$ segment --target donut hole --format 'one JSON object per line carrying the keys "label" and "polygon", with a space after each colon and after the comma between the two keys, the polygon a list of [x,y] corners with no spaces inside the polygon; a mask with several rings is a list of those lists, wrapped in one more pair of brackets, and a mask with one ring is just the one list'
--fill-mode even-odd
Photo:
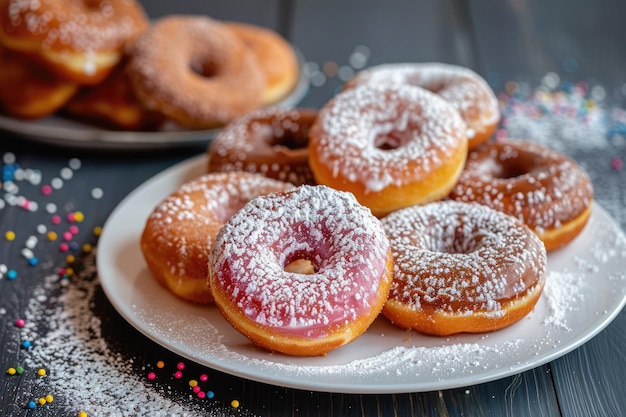
{"label": "donut hole", "polygon": [[317,263],[313,260],[314,256],[305,250],[297,250],[285,259],[284,270],[286,272],[290,272],[299,274],[310,275],[317,273],[319,269]]}
{"label": "donut hole", "polygon": [[519,163],[515,163],[515,161],[510,161],[506,164],[498,164],[497,169],[494,173],[494,177],[500,179],[509,179],[519,177],[530,173],[529,167],[523,164]]}
{"label": "donut hole", "polygon": [[388,132],[376,134],[374,138],[374,146],[378,149],[385,151],[394,150],[402,147],[411,141],[415,135],[415,132],[411,130],[404,130],[394,129]]}
{"label": "donut hole", "polygon": [[291,131],[283,131],[281,132],[274,132],[267,136],[267,141],[270,146],[275,147],[282,147],[287,148],[292,150],[303,149],[308,147],[308,132],[298,131],[295,132]]}
{"label": "donut hole", "polygon": [[217,75],[218,71],[217,66],[214,62],[204,60],[192,60],[189,64],[189,68],[191,72],[201,77],[206,78],[210,78]]}

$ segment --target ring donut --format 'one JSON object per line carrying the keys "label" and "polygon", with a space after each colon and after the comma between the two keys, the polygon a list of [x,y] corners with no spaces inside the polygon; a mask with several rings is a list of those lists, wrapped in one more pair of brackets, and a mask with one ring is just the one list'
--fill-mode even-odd
{"label": "ring donut", "polygon": [[482,77],[470,69],[458,66],[440,63],[401,63],[399,64],[385,64],[369,68],[360,72],[345,84],[347,89],[365,83],[391,83],[415,85],[433,92],[442,97],[457,110],[466,124],[469,150],[490,139],[500,119],[499,103],[492,90]]}
{"label": "ring donut", "polygon": [[[332,350],[348,343],[363,333],[378,315],[386,299],[391,279],[392,263],[388,240],[379,221],[350,194],[322,186],[303,185],[292,191],[260,197],[251,201],[231,218],[217,236],[211,258],[210,283],[217,305],[231,325],[256,344],[266,349],[292,355],[307,356],[325,355]],[[292,272],[285,267],[297,261],[309,261],[313,266],[308,270],[300,268]]]}
{"label": "ring donut", "polygon": [[380,216],[406,206],[434,201],[447,196],[461,172],[467,153],[467,142],[465,134],[465,125],[454,108],[438,96],[423,89],[390,84],[383,85],[367,83],[341,92],[322,108],[311,130],[309,147],[311,168],[317,182],[338,189],[352,192],[361,203],[371,209],[375,215]]}
{"label": "ring donut", "polygon": [[213,240],[228,218],[253,198],[267,193],[280,192],[290,189],[291,185],[258,175],[241,172],[205,174],[183,185],[157,205],[147,220],[141,238],[141,249],[147,264],[155,279],[174,294],[186,300],[199,303],[209,303],[214,300],[208,284],[208,256]]}
{"label": "ring donut", "polygon": [[314,184],[313,175],[309,166],[308,155],[309,130],[315,120],[317,112],[311,109],[300,109],[286,110],[274,107],[254,111],[230,123],[219,132],[210,144],[208,152],[209,156],[208,172],[243,171],[259,173],[268,177],[290,182],[295,185]]}
{"label": "ring donut", "polygon": [[542,145],[525,141],[508,141],[504,142],[490,142],[470,152],[465,168],[450,195],[452,199],[468,202],[477,202],[512,215],[525,223],[540,237],[548,251],[554,250],[567,244],[581,232],[590,216],[594,194],[593,186],[588,176],[575,161]]}
{"label": "ring donut", "polygon": [[169,16],[158,21],[129,47],[129,64],[128,71],[134,91],[141,102],[150,109],[158,110],[183,127],[195,129],[209,129],[222,126],[239,116],[260,107],[265,81],[252,55],[248,53],[244,44],[225,24],[207,17],[195,16]]}
{"label": "ring donut", "polygon": [[381,220],[389,237],[394,257],[394,279],[382,314],[399,327],[407,329],[411,328],[426,334],[443,336],[463,332],[479,333],[497,330],[515,323],[532,310],[543,290],[546,274],[546,252],[541,241],[523,223],[508,215],[485,206],[447,200],[403,209],[390,214]]}
{"label": "ring donut", "polygon": [[39,60],[63,79],[80,84],[96,84],[103,80],[121,59],[125,46],[148,27],[148,20],[141,5],[133,0],[2,0],[0,4],[0,42],[8,48],[29,54]]}

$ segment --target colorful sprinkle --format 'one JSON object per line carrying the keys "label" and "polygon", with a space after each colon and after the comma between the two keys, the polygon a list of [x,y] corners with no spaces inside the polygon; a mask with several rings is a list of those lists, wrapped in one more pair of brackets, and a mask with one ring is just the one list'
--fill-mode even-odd
{"label": "colorful sprinkle", "polygon": [[36,401],[41,405],[47,404],[46,403],[46,399],[42,397],[43,398],[40,398]]}
{"label": "colorful sprinkle", "polygon": [[237,400],[232,400],[231,402],[231,406],[234,408],[238,408],[240,405],[239,401]]}
{"label": "colorful sprinkle", "polygon": [[59,246],[59,250],[62,252],[67,252],[69,249],[69,245],[66,243],[61,243]]}
{"label": "colorful sprinkle", "polygon": [[6,373],[10,375],[15,375],[17,372],[16,368],[11,367],[7,369]]}
{"label": "colorful sprinkle", "polygon": [[82,411],[78,413],[77,417],[88,417],[88,413],[84,411]]}
{"label": "colorful sprinkle", "polygon": [[74,263],[76,259],[74,255],[70,254],[66,256],[66,261],[69,265],[70,264]]}
{"label": "colorful sprinkle", "polygon": [[623,162],[621,158],[617,157],[613,157],[611,161],[612,168],[615,170],[620,170],[623,166]]}
{"label": "colorful sprinkle", "polygon": [[185,369],[185,364],[183,362],[179,362],[177,365],[177,369],[182,371],[183,370]]}
{"label": "colorful sprinkle", "polygon": [[101,235],[102,231],[102,227],[98,226],[96,226],[93,230],[94,235],[99,236]]}
{"label": "colorful sprinkle", "polygon": [[25,325],[25,320],[21,318],[18,318],[15,323],[16,327],[21,328],[23,328]]}
{"label": "colorful sprinkle", "polygon": [[40,368],[37,372],[37,375],[42,377],[47,375],[47,373],[45,369],[44,368]]}
{"label": "colorful sprinkle", "polygon": [[57,225],[61,223],[61,219],[60,216],[56,215],[54,215],[53,217],[52,215],[51,222],[55,225]]}
{"label": "colorful sprinkle", "polygon": [[77,210],[74,214],[74,221],[79,223],[83,221],[84,221],[84,215],[82,212],[78,211]]}
{"label": "colorful sprinkle", "polygon": [[193,387],[197,387],[198,385],[198,381],[196,380],[190,380],[189,382],[189,386]]}
{"label": "colorful sprinkle", "polygon": [[153,380],[156,379],[156,374],[153,372],[149,372],[147,376],[147,377],[149,380]]}
{"label": "colorful sprinkle", "polygon": [[165,364],[164,361],[158,361],[156,364],[157,368],[161,368],[160,369],[164,368]]}
{"label": "colorful sprinkle", "polygon": [[11,269],[7,271],[7,276],[6,274],[7,279],[12,280],[16,279],[18,275],[16,270]]}
{"label": "colorful sprinkle", "polygon": [[55,231],[50,231],[49,233],[48,231],[47,237],[49,241],[53,241],[57,239],[57,233],[53,232]]}
{"label": "colorful sprinkle", "polygon": [[7,231],[5,234],[5,238],[7,241],[11,241],[15,240],[16,236],[14,232],[12,231]]}
{"label": "colorful sprinkle", "polygon": [[198,391],[200,392],[197,392],[197,397],[201,399],[204,399],[206,397],[206,393],[202,391]]}
{"label": "colorful sprinkle", "polygon": [[192,389],[193,392],[197,394],[197,393],[201,391],[201,387],[199,386],[193,386]]}
{"label": "colorful sprinkle", "polygon": [[75,235],[79,233],[79,229],[78,226],[74,225],[71,225],[68,229],[69,233],[72,233],[70,234]]}
{"label": "colorful sprinkle", "polygon": [[16,373],[19,375],[22,375],[24,371],[24,368],[22,366],[18,366],[14,369],[16,369]]}
{"label": "colorful sprinkle", "polygon": [[174,373],[174,377],[177,379],[181,379],[183,375],[181,371],[177,371]]}
{"label": "colorful sprinkle", "polygon": [[47,395],[46,394],[45,399],[47,403],[52,403],[54,401],[54,397],[51,395]]}
{"label": "colorful sprinkle", "polygon": [[201,380],[199,381],[206,382],[208,380],[208,376],[206,374],[202,374],[203,375],[200,375],[199,379]]}
{"label": "colorful sprinkle", "polygon": [[71,241],[73,238],[73,236],[71,232],[68,231],[63,233],[63,239],[67,241]]}
{"label": "colorful sprinkle", "polygon": [[207,393],[207,397],[210,399],[214,397],[214,395],[215,395],[213,391],[208,391]]}
{"label": "colorful sprinkle", "polygon": [[27,405],[29,409],[35,409],[37,404],[35,401],[30,401]]}
{"label": "colorful sprinkle", "polygon": [[41,191],[43,195],[48,196],[52,194],[53,190],[51,186],[46,184],[41,187]]}
{"label": "colorful sprinkle", "polygon": [[39,262],[37,257],[31,257],[33,258],[29,258],[28,261],[29,266],[34,266],[38,265]]}
{"label": "colorful sprinkle", "polygon": [[84,243],[82,247],[82,251],[85,253],[90,253],[92,250],[92,245],[88,243]]}

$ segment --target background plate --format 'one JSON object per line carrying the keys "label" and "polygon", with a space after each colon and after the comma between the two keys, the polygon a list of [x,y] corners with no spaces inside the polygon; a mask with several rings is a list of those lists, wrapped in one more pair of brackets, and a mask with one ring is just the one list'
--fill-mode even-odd
{"label": "background plate", "polygon": [[587,227],[576,240],[563,249],[548,256],[548,280],[543,294],[533,312],[516,324],[497,332],[475,335],[465,334],[444,338],[427,336],[397,329],[380,316],[358,340],[323,357],[294,357],[268,352],[254,346],[227,323],[215,306],[201,306],[182,301],[157,284],[148,270],[139,247],[139,239],[147,217],[159,202],[183,183],[203,173],[207,162],[204,155],[183,162],[159,174],[136,189],[119,204],[106,223],[98,244],[97,263],[101,284],[110,301],[123,317],[152,340],[184,357],[215,369],[245,378],[277,385],[309,390],[349,393],[395,393],[437,390],[473,385],[518,373],[553,360],[576,348],[597,334],[615,318],[626,302],[626,237],[606,212],[596,204]]}
{"label": "background plate", "polygon": [[[169,148],[196,145],[206,145],[217,133],[220,129],[200,130],[183,130],[171,127],[158,131],[122,131],[108,130],[57,115],[53,115],[39,120],[22,120],[0,115],[0,129],[32,140],[55,145],[74,148],[124,150],[153,149]],[[300,66],[300,76],[297,83],[287,97],[272,105],[288,109],[294,108],[300,103],[307,93],[309,86],[309,81],[302,68],[304,57],[296,50]]]}

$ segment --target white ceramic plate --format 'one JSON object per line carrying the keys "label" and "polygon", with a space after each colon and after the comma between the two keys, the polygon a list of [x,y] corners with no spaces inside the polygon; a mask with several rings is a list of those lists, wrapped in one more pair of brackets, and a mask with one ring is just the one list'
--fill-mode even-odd
{"label": "white ceramic plate", "polygon": [[267,352],[255,347],[229,325],[214,306],[201,306],[182,301],[157,284],[150,274],[140,251],[139,240],[146,218],[158,203],[181,184],[203,173],[207,160],[201,156],[181,163],[156,176],[139,187],[120,203],[106,223],[98,247],[97,264],[101,283],[109,299],[124,318],[152,340],[186,358],[230,374],[271,384],[309,390],[349,393],[394,393],[438,390],[472,385],[512,375],[556,359],[588,341],[616,317],[626,302],[626,237],[609,215],[596,204],[589,223],[581,235],[564,249],[549,255],[548,265],[549,273],[546,289],[533,312],[513,326],[497,332],[480,335],[464,334],[447,338],[430,337],[397,329],[381,317],[357,340],[322,357],[299,358]]}
{"label": "white ceramic plate", "polygon": [[[123,150],[159,149],[198,145],[206,145],[217,133],[220,129],[202,130],[186,130],[170,125],[159,131],[122,131],[108,130],[57,115],[53,115],[39,120],[22,120],[0,115],[0,130],[16,134],[22,137],[44,143],[73,148]],[[309,82],[308,78],[301,69],[300,76],[296,85],[289,94],[274,106],[288,109],[295,108],[305,96],[309,87]],[[296,50],[301,66],[304,62],[302,55]]]}

